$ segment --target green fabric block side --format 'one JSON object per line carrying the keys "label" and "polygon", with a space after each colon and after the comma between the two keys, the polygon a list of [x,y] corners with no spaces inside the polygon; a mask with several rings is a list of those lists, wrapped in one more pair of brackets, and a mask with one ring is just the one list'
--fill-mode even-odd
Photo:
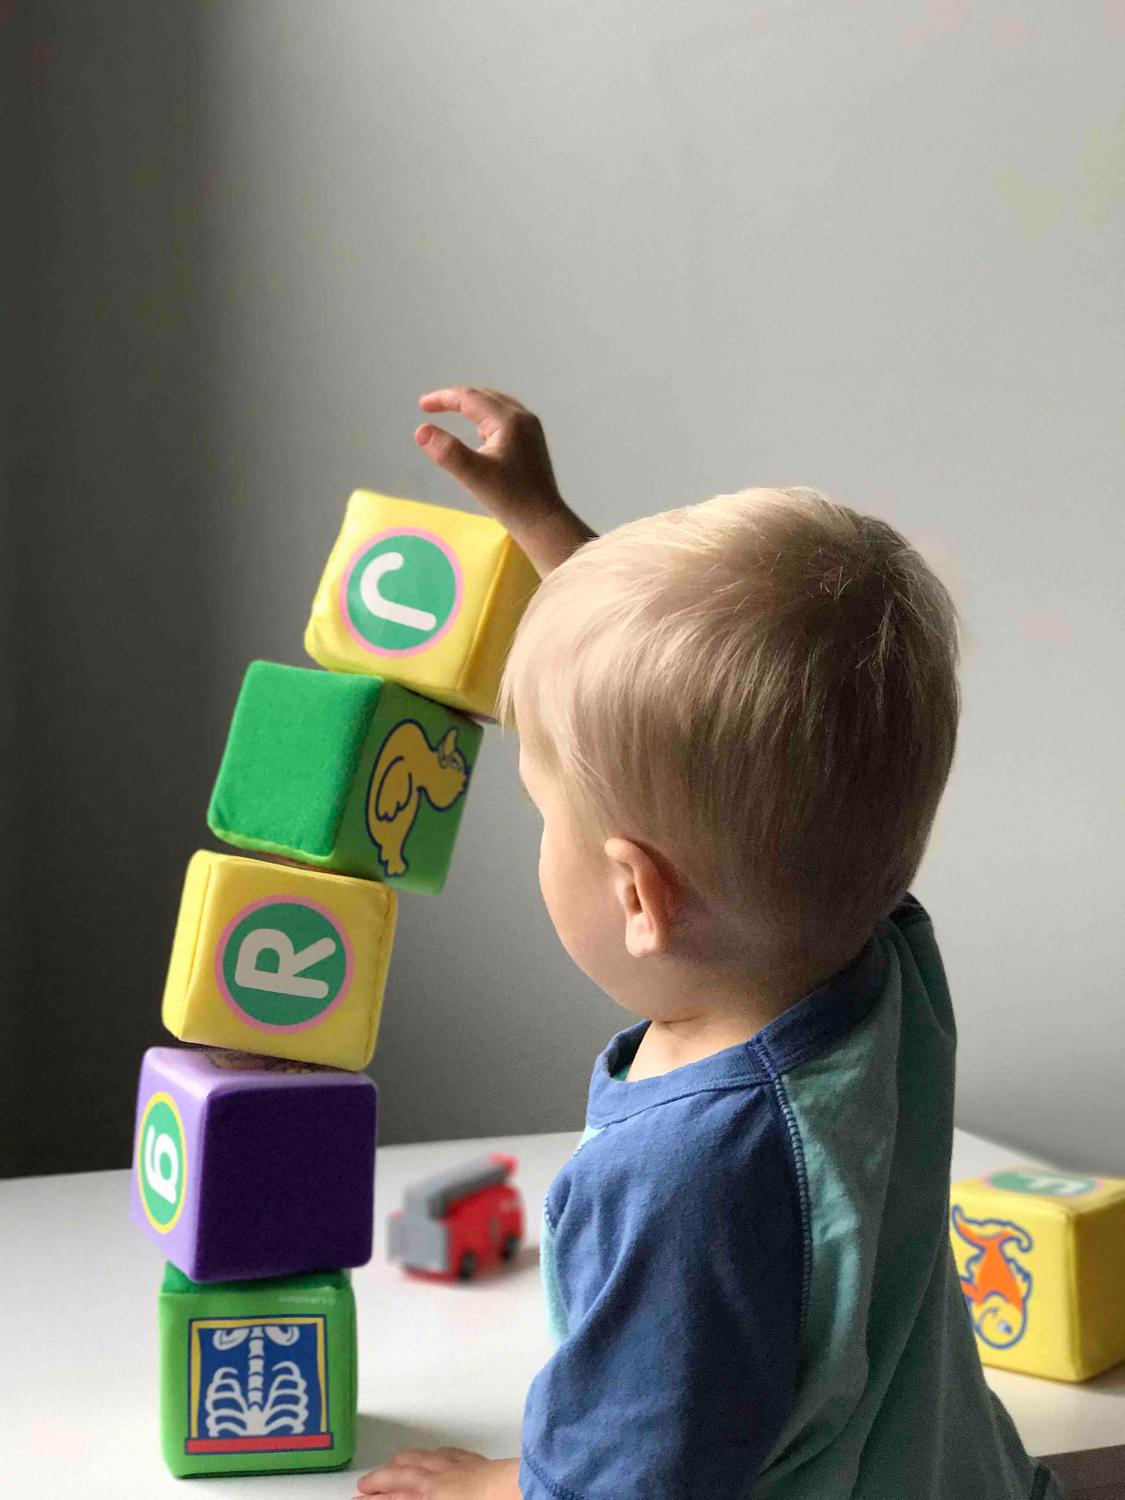
{"label": "green fabric block side", "polygon": [[166,1261],[160,1291],[164,1293],[195,1293],[244,1295],[250,1292],[270,1293],[277,1291],[286,1293],[323,1292],[341,1292],[351,1285],[351,1271],[346,1269],[316,1272],[280,1277],[254,1279],[250,1281],[204,1282],[193,1281],[173,1263]]}
{"label": "green fabric block side", "polygon": [[365,876],[410,891],[437,894],[445,883],[484,728],[466,716],[388,680],[369,727],[339,832],[331,867],[341,873]]}
{"label": "green fabric block side", "polygon": [[259,849],[330,866],[340,820],[349,797],[367,730],[383,689],[382,679],[255,661],[246,673],[206,818],[216,836],[238,847]]}
{"label": "green fabric block side", "polygon": [[232,847],[290,858],[299,859],[302,864],[329,870],[333,869],[334,850],[325,854],[296,849],[291,843],[281,843],[265,838],[252,838],[222,827],[209,819],[209,826],[216,837]]}
{"label": "green fabric block side", "polygon": [[[167,1466],[175,1476],[292,1472],[343,1468],[352,1460],[356,1444],[357,1344],[354,1296],[349,1273],[341,1271],[232,1283],[196,1284],[168,1263],[159,1297],[162,1449]],[[268,1402],[276,1369],[269,1357],[293,1361],[304,1384],[307,1417],[281,1426],[309,1428],[298,1433],[274,1430],[273,1437],[301,1442],[324,1440],[316,1415],[322,1403],[331,1445],[234,1451],[188,1451],[189,1443],[256,1442],[254,1396],[239,1364],[254,1355],[254,1338],[265,1353],[263,1400]],[[216,1334],[205,1320],[237,1319],[247,1331],[237,1347],[208,1353],[204,1344]],[[210,1434],[207,1420],[207,1397],[224,1413],[221,1434]],[[214,1380],[219,1361],[231,1370],[220,1388]],[[297,1403],[291,1377],[286,1377],[285,1405]],[[276,1348],[297,1331],[297,1347]],[[242,1328],[223,1329],[223,1337],[236,1340]],[[272,1326],[280,1337],[253,1331]]]}

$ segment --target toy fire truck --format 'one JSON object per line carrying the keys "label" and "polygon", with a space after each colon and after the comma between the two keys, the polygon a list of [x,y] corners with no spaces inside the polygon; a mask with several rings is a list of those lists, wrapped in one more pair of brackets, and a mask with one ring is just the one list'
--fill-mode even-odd
{"label": "toy fire truck", "polygon": [[388,1216],[388,1255],[408,1272],[433,1279],[469,1280],[482,1268],[513,1259],[523,1236],[524,1220],[521,1195],[509,1180],[518,1163],[514,1157],[495,1154],[472,1160],[427,1178],[406,1190],[402,1209]]}

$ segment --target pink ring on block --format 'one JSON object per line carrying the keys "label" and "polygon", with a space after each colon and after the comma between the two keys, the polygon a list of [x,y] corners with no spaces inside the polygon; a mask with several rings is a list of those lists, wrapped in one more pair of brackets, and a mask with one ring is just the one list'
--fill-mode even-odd
{"label": "pink ring on block", "polygon": [[[338,1008],[349,990],[353,971],[353,956],[351,942],[335,916],[326,907],[310,899],[294,896],[271,896],[252,902],[237,912],[224,929],[216,946],[215,963],[215,975],[217,986],[227,1005],[244,1023],[254,1028],[269,1032],[295,1033],[319,1025]],[[345,973],[339,991],[335,999],[322,1011],[308,1020],[294,1024],[270,1023],[257,1020],[242,1009],[229,990],[223,971],[223,960],[228,942],[234,930],[246,916],[267,906],[282,904],[303,906],[315,911],[328,921],[341,940],[345,957]]]}
{"label": "pink ring on block", "polygon": [[[373,655],[392,657],[407,657],[429,649],[445,636],[452,627],[460,613],[464,590],[462,569],[459,560],[446,540],[432,531],[416,527],[392,527],[370,536],[352,556],[344,572],[339,590],[338,605],[341,620],[349,634],[365,650]],[[377,647],[365,638],[354,625],[348,613],[347,596],[352,576],[359,560],[376,542],[395,536],[417,536],[434,544],[445,554],[453,570],[455,581],[455,596],[449,616],[440,630],[419,645],[401,648]]]}

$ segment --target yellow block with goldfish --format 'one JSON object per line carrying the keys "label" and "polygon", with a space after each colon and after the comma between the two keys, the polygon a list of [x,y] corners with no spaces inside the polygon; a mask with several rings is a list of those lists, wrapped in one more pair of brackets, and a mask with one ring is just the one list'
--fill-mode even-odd
{"label": "yellow block with goldfish", "polygon": [[1083,1381],[1125,1358],[1125,1179],[1081,1175],[1026,1165],[1015,1165],[951,1185],[951,1238],[961,1286],[967,1302],[982,1361],[987,1365],[1068,1381]]}

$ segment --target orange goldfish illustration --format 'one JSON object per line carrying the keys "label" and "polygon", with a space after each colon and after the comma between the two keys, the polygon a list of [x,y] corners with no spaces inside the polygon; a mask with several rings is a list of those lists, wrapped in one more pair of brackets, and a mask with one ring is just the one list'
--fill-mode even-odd
{"label": "orange goldfish illustration", "polygon": [[966,1274],[959,1277],[976,1333],[986,1344],[999,1349],[1011,1347],[1022,1337],[1027,1325],[1027,1305],[1032,1289],[1032,1276],[1005,1248],[1011,1246],[1025,1255],[1033,1248],[1033,1239],[1025,1229],[1009,1221],[968,1219],[956,1203],[952,1208],[952,1224],[958,1235],[976,1249],[966,1262]]}

